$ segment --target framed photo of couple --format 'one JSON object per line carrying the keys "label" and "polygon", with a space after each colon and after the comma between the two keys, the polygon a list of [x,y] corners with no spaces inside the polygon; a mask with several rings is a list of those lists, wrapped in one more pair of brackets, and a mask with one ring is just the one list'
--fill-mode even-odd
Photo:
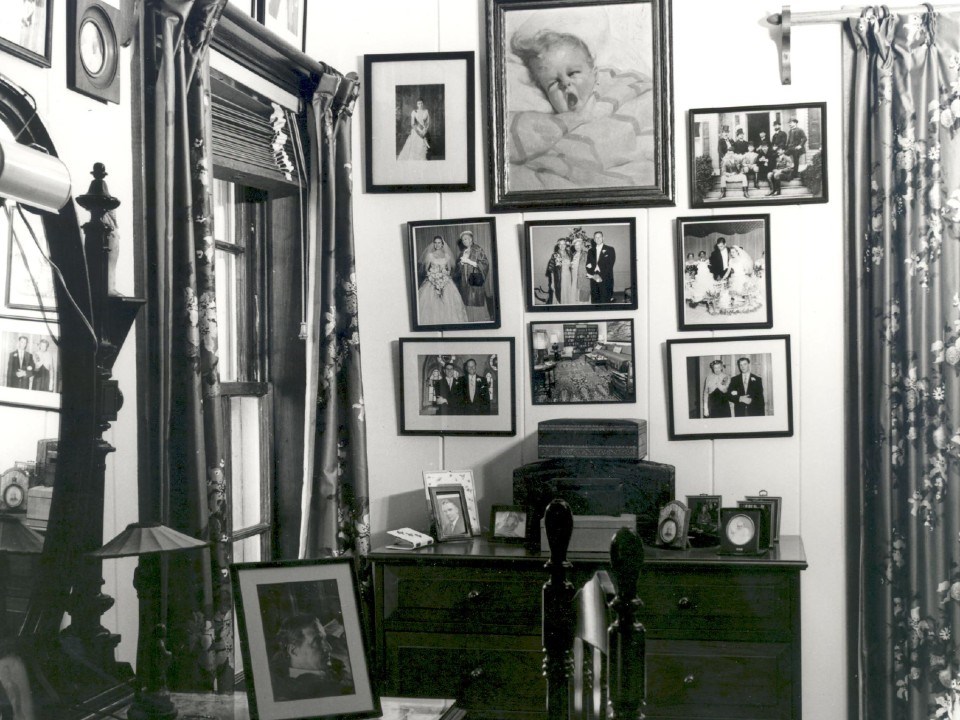
{"label": "framed photo of couple", "polygon": [[499,279],[495,220],[490,217],[437,221],[408,222],[409,248],[411,325],[413,330],[491,329],[500,327]]}
{"label": "framed photo of couple", "polygon": [[766,214],[758,215],[680,217],[676,220],[677,260],[676,264],[678,320],[680,330],[717,330],[773,327],[770,261],[770,216]]}
{"label": "framed photo of couple", "polygon": [[474,84],[474,52],[376,54],[364,55],[365,143],[366,191],[372,193],[473,191],[475,187]]}
{"label": "framed photo of couple", "polygon": [[516,434],[515,340],[511,337],[471,337],[452,340],[425,338],[399,338],[401,407],[400,432],[407,435],[478,435],[511,436]]}
{"label": "framed photo of couple", "polygon": [[667,341],[668,409],[668,436],[672,440],[789,436],[793,434],[790,335],[770,335],[715,338],[696,338]]}
{"label": "framed photo of couple", "polygon": [[486,0],[489,89],[490,206],[494,210],[674,205],[673,126],[670,33],[670,0],[555,0],[549,3],[534,3],[527,0]]}

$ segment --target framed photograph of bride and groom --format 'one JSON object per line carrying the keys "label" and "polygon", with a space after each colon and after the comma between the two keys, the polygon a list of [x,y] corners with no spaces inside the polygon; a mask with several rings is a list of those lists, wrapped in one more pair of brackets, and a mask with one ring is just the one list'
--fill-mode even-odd
{"label": "framed photograph of bride and groom", "polygon": [[812,103],[691,109],[688,116],[689,172],[691,191],[691,207],[696,208],[822,203],[828,201],[826,103]]}
{"label": "framed photograph of bride and groom", "polygon": [[417,331],[472,329],[492,329],[500,327],[496,226],[494,217],[465,218],[467,219],[416,221],[408,223],[409,283],[412,330]]}
{"label": "framed photograph of bride and groom", "polygon": [[475,191],[475,142],[474,51],[385,54],[364,54],[365,149],[366,191],[370,193]]}
{"label": "framed photograph of bride and groom", "polygon": [[619,310],[636,310],[638,306],[636,252],[636,219],[631,218],[565,219],[524,222],[526,277],[526,308],[528,312]]}
{"label": "framed photograph of bride and groom", "polygon": [[677,217],[676,226],[677,256],[676,260],[678,323],[680,331],[772,328],[772,308],[770,258],[770,216],[766,214],[750,215]]}

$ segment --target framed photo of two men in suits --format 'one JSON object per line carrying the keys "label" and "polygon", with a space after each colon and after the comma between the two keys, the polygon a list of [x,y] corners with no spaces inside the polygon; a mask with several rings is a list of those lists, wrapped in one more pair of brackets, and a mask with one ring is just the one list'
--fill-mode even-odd
{"label": "framed photo of two men in suits", "polygon": [[492,435],[511,436],[516,434],[515,397],[515,339],[508,337],[470,337],[454,339],[399,338],[400,370],[401,434],[416,435]]}
{"label": "framed photo of two men in suits", "polygon": [[669,439],[676,440],[752,437],[792,436],[793,432],[790,335],[770,335],[715,338],[701,338],[667,341],[668,405]]}

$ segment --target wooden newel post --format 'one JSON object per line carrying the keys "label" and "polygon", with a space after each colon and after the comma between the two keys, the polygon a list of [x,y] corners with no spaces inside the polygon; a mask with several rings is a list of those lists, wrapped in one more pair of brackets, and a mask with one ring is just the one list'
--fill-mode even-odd
{"label": "wooden newel post", "polygon": [[643,602],[637,597],[637,584],[644,557],[642,540],[636,533],[622,528],[616,534],[611,545],[611,565],[617,588],[617,594],[611,604],[615,617],[608,633],[609,642],[608,675],[611,691],[613,720],[636,720],[643,717],[642,712],[646,691],[645,650],[645,628],[637,618],[637,613]]}
{"label": "wooden newel post", "polygon": [[555,499],[549,503],[543,515],[550,552],[550,559],[545,566],[551,578],[543,585],[542,598],[542,635],[544,654],[543,671],[547,681],[547,720],[568,720],[570,702],[569,686],[574,661],[571,640],[574,634],[575,620],[573,601],[575,591],[573,585],[567,578],[567,571],[573,566],[566,560],[573,527],[573,514],[568,504],[564,500]]}

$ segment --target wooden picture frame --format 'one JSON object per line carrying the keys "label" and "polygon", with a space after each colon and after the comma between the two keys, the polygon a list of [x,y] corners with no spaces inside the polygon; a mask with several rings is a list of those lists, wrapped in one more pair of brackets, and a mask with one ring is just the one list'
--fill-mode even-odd
{"label": "wooden picture frame", "polygon": [[[53,272],[46,259],[50,254],[42,224],[35,214],[24,212],[19,204],[8,203],[0,209],[0,276],[3,280],[2,307],[0,315],[4,315],[40,319],[44,317],[56,319],[57,311]],[[37,242],[33,238],[25,223],[30,223]]]}
{"label": "wooden picture frame", "polygon": [[531,401],[533,405],[613,404],[636,403],[636,360],[634,323],[631,318],[618,319],[533,322],[529,325]]}
{"label": "wooden picture frame", "polygon": [[[528,221],[524,223],[525,292],[526,310],[530,312],[579,312],[603,310],[636,310],[638,306],[636,219],[632,217],[593,219],[563,219]],[[598,244],[600,248],[600,258],[596,257]]]}
{"label": "wooden picture frame", "polygon": [[472,470],[464,470],[462,471],[423,471],[424,493],[428,511],[432,516],[434,509],[430,497],[429,489],[442,485],[458,485],[463,488],[467,510],[473,535],[480,535],[481,530],[475,485]]}
{"label": "wooden picture frame", "polygon": [[469,514],[463,487],[457,484],[430,486],[429,491],[434,525],[438,542],[469,540],[472,536]]}
{"label": "wooden picture frame", "polygon": [[[790,335],[768,335],[667,340],[668,435],[671,440],[789,436],[793,434]],[[744,384],[744,364],[749,373]]]}
{"label": "wooden picture frame", "polygon": [[[511,436],[516,434],[515,340],[511,337],[469,337],[452,339],[400,338],[400,433],[406,435],[476,435]],[[467,377],[471,361],[475,367],[474,396],[470,399]],[[446,388],[440,387],[440,381],[451,375]]]}
{"label": "wooden picture frame", "polygon": [[[362,609],[353,562],[350,558],[234,564],[230,567],[237,612],[242,653],[247,676],[246,687],[251,718],[263,720],[297,720],[301,718],[371,718],[380,716],[380,704],[363,629]],[[292,677],[284,661],[289,653],[319,634],[326,636],[322,651],[331,670],[326,677]]]}
{"label": "wooden picture frame", "polygon": [[287,42],[301,52],[305,51],[307,0],[256,0],[256,19],[269,30]]}
{"label": "wooden picture frame", "polygon": [[[495,211],[582,207],[635,207],[674,204],[673,115],[670,0],[558,0],[536,6],[528,0],[486,0],[490,178],[490,208]],[[570,50],[572,60],[583,65],[581,81],[563,91],[551,90],[546,80],[537,81],[536,62],[549,32],[557,33]]]}
{"label": "wooden picture frame", "polygon": [[680,331],[772,328],[773,323],[771,279],[770,230],[770,214],[682,217],[676,220],[676,264],[678,325]]}
{"label": "wooden picture frame", "polygon": [[0,49],[35,65],[48,68],[52,66],[52,24],[55,0],[7,0],[14,9],[7,8],[0,16]]}
{"label": "wooden picture frame", "polygon": [[[705,208],[818,203],[828,202],[827,143],[826,102],[691,109],[688,113],[688,172],[690,180],[691,208]],[[803,134],[797,135],[789,140],[793,127]],[[757,157],[744,159],[745,153],[755,152]],[[787,161],[780,159],[779,147]],[[720,156],[729,152],[729,159]],[[762,151],[765,141],[768,150]]]}
{"label": "wooden picture frame", "polygon": [[[500,327],[499,267],[497,257],[496,222],[491,216],[438,221],[416,221],[408,223],[408,257],[411,316],[411,330],[418,331],[469,329],[495,329]],[[440,247],[436,248],[436,238],[440,238]]]}
{"label": "wooden picture frame", "polygon": [[526,509],[517,505],[493,505],[491,509],[490,522],[490,538],[492,542],[521,544],[525,542],[527,515]]}
{"label": "wooden picture frame", "polygon": [[58,328],[56,324],[41,321],[0,317],[0,356],[3,360],[3,374],[0,378],[0,404],[55,410],[59,410],[61,397],[62,371],[60,363]]}
{"label": "wooden picture frame", "polygon": [[366,191],[370,193],[475,191],[474,60],[476,54],[472,51],[364,55],[365,151]]}

